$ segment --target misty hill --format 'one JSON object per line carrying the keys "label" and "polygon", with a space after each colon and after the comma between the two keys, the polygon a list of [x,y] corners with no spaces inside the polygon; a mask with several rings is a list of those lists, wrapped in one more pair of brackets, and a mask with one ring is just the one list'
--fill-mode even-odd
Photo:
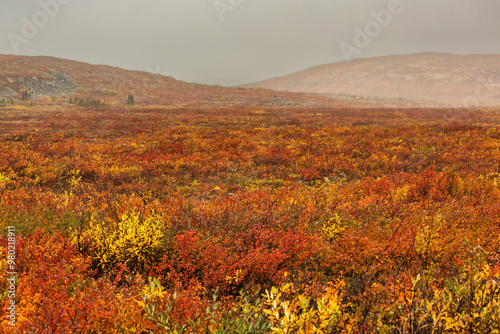
{"label": "misty hill", "polygon": [[450,106],[458,107],[469,106],[500,106],[500,55],[496,54],[488,55],[469,55],[465,56],[434,53],[389,56],[359,59],[317,66],[285,76],[273,78],[259,82],[243,85],[242,87],[264,88],[281,91],[330,94],[339,98],[343,96],[393,100],[398,99],[409,100],[421,105]]}
{"label": "misty hill", "polygon": [[84,98],[100,99],[110,103],[126,103],[128,94],[133,94],[136,104],[143,105],[217,106],[239,105],[260,106],[326,106],[334,104],[335,100],[314,94],[300,94],[284,92],[272,92],[260,90],[214,86],[183,82],[170,77],[146,72],[125,70],[111,66],[99,65],[91,65],[86,63],[44,56],[37,57],[25,56],[0,55],[0,98],[11,97],[21,100],[22,90],[29,90],[32,98],[36,99],[44,97],[62,97],[69,100],[69,96]]}

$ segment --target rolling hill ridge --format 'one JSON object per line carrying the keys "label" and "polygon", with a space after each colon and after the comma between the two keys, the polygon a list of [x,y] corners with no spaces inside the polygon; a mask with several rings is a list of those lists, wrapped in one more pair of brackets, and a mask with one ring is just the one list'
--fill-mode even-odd
{"label": "rolling hill ridge", "polygon": [[143,105],[209,106],[213,107],[237,105],[250,106],[298,106],[302,107],[317,106],[329,106],[337,103],[332,98],[311,94],[280,92],[272,92],[261,90],[205,85],[180,81],[170,77],[146,72],[126,70],[106,65],[95,65],[69,60],[43,56],[22,56],[0,55],[0,98],[10,97],[21,100],[22,90],[28,90],[32,99],[52,97],[67,99],[71,96],[82,98],[100,99],[112,104],[125,104],[129,94],[133,95],[136,104]]}
{"label": "rolling hill ridge", "polygon": [[327,94],[340,99],[344,96],[352,97],[357,96],[366,99],[382,99],[411,101],[416,104],[435,106],[458,107],[481,106],[500,106],[500,55],[496,54],[486,55],[467,55],[467,56],[433,53],[415,54],[379,57],[359,59],[316,66],[299,72],[254,83],[242,85],[247,88],[262,88],[280,91]]}

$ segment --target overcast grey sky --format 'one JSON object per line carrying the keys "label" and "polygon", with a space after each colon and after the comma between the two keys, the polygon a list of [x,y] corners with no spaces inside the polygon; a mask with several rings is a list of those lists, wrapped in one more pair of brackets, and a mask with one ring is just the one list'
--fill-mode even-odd
{"label": "overcast grey sky", "polygon": [[443,52],[461,54],[500,53],[500,0],[80,0],[0,0],[0,54],[46,55],[98,64],[107,64],[127,69],[144,70],[166,74],[183,81],[225,85],[235,85],[287,74],[316,65],[356,58],[419,52]]}

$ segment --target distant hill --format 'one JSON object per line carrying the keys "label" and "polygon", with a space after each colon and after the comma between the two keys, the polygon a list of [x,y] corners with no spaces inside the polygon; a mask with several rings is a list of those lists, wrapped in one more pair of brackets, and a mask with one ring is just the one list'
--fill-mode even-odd
{"label": "distant hill", "polygon": [[338,105],[335,100],[315,94],[301,94],[260,90],[214,86],[182,82],[170,77],[146,72],[125,70],[111,66],[93,65],[81,62],[42,56],[37,57],[25,56],[0,55],[0,98],[11,97],[21,100],[22,90],[29,90],[34,99],[53,96],[66,99],[70,96],[74,97],[100,99],[110,103],[125,103],[129,94],[133,94],[135,103],[141,105],[214,106],[244,105],[249,106],[298,106],[302,107]]}
{"label": "distant hill", "polygon": [[240,86],[248,88],[262,88],[280,91],[329,94],[340,99],[344,98],[349,99],[356,97],[364,99],[385,100],[394,101],[401,100],[410,101],[419,105],[460,107],[467,106],[500,106],[500,54],[482,55],[457,55],[433,53],[390,56],[359,59],[317,66],[292,74]]}

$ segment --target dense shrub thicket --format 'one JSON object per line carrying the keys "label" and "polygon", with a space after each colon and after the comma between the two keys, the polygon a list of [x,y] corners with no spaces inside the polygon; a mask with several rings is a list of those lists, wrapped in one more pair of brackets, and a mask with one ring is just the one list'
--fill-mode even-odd
{"label": "dense shrub thicket", "polygon": [[[499,118],[492,110],[474,111],[475,118],[448,120],[450,111],[408,110],[244,110],[110,109],[103,108],[33,111],[20,128],[25,109],[0,110],[0,118],[5,125],[0,136],[0,224],[3,231],[14,225],[16,237],[16,328],[3,317],[1,331],[7,333],[464,333],[496,333],[500,327],[500,133]],[[0,270],[6,274],[9,262],[7,233],[1,240]],[[9,305],[7,276],[0,276],[0,289],[3,310]]]}

